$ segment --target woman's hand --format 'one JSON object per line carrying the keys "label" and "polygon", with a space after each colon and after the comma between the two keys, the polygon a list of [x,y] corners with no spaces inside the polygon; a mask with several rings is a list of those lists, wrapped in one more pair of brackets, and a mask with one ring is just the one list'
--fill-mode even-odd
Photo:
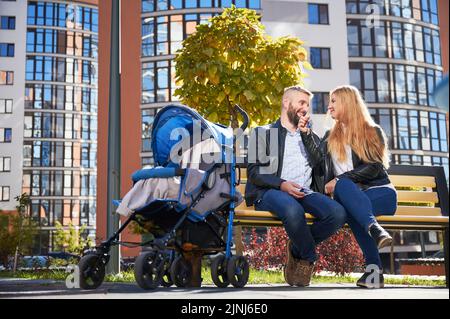
{"label": "woman's hand", "polygon": [[334,191],[337,181],[338,180],[334,179],[332,180],[325,185],[325,194],[329,195],[333,193],[334,193]]}

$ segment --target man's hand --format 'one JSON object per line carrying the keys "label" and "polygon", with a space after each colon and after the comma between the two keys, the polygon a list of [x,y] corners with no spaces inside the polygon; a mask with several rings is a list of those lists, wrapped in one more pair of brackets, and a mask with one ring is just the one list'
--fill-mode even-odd
{"label": "man's hand", "polygon": [[334,193],[334,191],[337,181],[338,180],[334,179],[332,180],[325,185],[325,194],[329,195],[333,193]]}
{"label": "man's hand", "polygon": [[300,129],[300,131],[304,133],[308,133],[309,129],[308,127],[308,123],[310,119],[310,116],[306,114],[307,115],[299,114],[299,120],[298,129]]}
{"label": "man's hand", "polygon": [[298,199],[305,197],[305,195],[304,193],[299,191],[302,187],[296,183],[289,181],[285,181],[280,185],[280,189],[285,192]]}

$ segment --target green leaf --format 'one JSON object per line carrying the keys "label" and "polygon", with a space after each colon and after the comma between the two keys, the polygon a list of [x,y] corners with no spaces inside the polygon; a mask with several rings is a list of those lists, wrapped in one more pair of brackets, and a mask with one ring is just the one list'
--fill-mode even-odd
{"label": "green leaf", "polygon": [[224,92],[220,92],[217,97],[217,101],[220,103],[226,98],[226,94]]}
{"label": "green leaf", "polygon": [[208,69],[208,73],[210,77],[214,77],[216,75],[217,71],[217,67],[214,65],[210,66]]}
{"label": "green leaf", "polygon": [[218,122],[218,116],[216,112],[212,112],[214,113],[210,113],[208,117],[209,120],[213,122]]}
{"label": "green leaf", "polygon": [[307,61],[304,61],[302,64],[305,69],[308,70],[314,70],[314,69],[311,64]]}
{"label": "green leaf", "polygon": [[213,54],[213,49],[211,48],[207,48],[203,50],[204,55],[205,54],[209,57],[211,57]]}
{"label": "green leaf", "polygon": [[248,101],[253,101],[255,99],[255,95],[249,90],[245,90],[244,93],[244,95]]}

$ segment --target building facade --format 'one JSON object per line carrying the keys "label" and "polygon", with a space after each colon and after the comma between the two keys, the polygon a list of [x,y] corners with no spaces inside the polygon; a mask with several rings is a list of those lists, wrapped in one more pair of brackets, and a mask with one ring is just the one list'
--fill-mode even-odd
{"label": "building facade", "polygon": [[[15,206],[14,197],[24,193],[30,194],[31,203],[30,208],[31,217],[39,224],[40,232],[35,242],[34,253],[45,253],[54,247],[53,234],[56,222],[60,222],[65,227],[71,223],[75,226],[85,225],[93,238],[95,231],[96,210],[97,142],[98,50],[98,12],[97,1],[90,0],[80,1],[2,1],[2,15],[10,10],[17,10],[16,21],[17,35],[15,39],[20,45],[16,47],[17,63],[12,67],[16,74],[17,100],[13,107],[12,114],[17,117],[16,127],[17,133],[13,129],[12,140],[17,139],[13,149],[17,154],[10,162],[17,166],[12,170],[17,177],[9,181],[21,184],[10,191],[10,210]],[[8,96],[9,93],[0,91],[0,97]]]}
{"label": "building facade", "polygon": [[350,83],[359,88],[367,101],[376,122],[382,126],[389,138],[389,145],[392,155],[392,162],[397,164],[428,165],[444,166],[448,178],[448,149],[446,112],[437,108],[432,96],[435,86],[443,78],[443,70],[441,46],[448,45],[448,39],[446,44],[440,33],[438,12],[444,14],[443,10],[438,9],[438,0],[412,1],[373,1],[373,5],[366,1],[347,1],[347,39],[349,51]]}
{"label": "building facade", "polygon": [[25,71],[26,49],[26,14],[27,6],[26,1],[19,1],[15,2],[5,1],[0,1],[0,99],[0,209],[5,212],[14,211],[16,204],[14,197],[20,195],[22,190],[22,164],[23,160],[24,108]]}
{"label": "building facade", "polygon": [[[135,0],[122,2],[121,33],[122,133],[121,194],[125,195],[131,185],[130,176],[135,169],[153,165],[150,136],[154,116],[161,107],[178,101],[173,95],[175,88],[173,59],[183,40],[193,32],[197,24],[207,22],[208,18],[220,13],[224,8],[233,5],[254,9],[260,13],[268,34],[275,37],[290,35],[304,40],[314,69],[305,80],[305,84],[315,95],[312,108],[314,127],[319,134],[323,134],[332,124],[326,116],[329,91],[339,85],[351,83],[361,90],[374,118],[384,129],[389,137],[393,163],[420,165],[443,165],[448,175],[448,142],[446,132],[445,113],[436,108],[432,99],[433,89],[445,71],[441,61],[448,61],[448,24],[441,30],[442,21],[448,21],[448,13],[443,6],[448,6],[447,1],[427,0],[376,0],[358,1],[314,0]],[[99,143],[97,237],[106,239],[106,208],[107,172],[106,143]],[[101,44],[100,61],[109,61],[109,16],[111,8],[109,1],[100,2],[100,10],[104,15],[100,22]],[[423,238],[423,234],[404,232],[397,241],[412,244],[404,253],[419,252],[417,238]],[[99,117],[107,118],[108,96],[105,89],[99,95]],[[437,233],[427,233],[425,241],[429,250],[438,250]],[[108,66],[103,64],[100,68],[100,88],[108,87]],[[99,122],[99,141],[107,141],[107,123]],[[137,252],[124,248],[122,252],[124,256],[133,255]],[[124,234],[126,239],[138,239],[134,234]],[[447,16],[443,18],[439,16],[438,12]]]}

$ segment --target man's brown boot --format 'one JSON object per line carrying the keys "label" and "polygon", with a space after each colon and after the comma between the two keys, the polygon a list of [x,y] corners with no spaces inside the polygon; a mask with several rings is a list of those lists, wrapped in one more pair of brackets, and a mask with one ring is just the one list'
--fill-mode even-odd
{"label": "man's brown boot", "polygon": [[298,286],[299,287],[305,287],[310,285],[312,275],[314,271],[314,269],[315,263],[311,263],[308,261],[302,260],[298,260],[297,258],[296,263],[296,267],[294,279],[294,285]]}
{"label": "man's brown boot", "polygon": [[287,263],[284,268],[284,276],[285,280],[290,286],[294,286],[295,284],[295,274],[297,265],[296,264],[296,260],[292,254],[291,249],[292,245],[290,239],[289,241],[288,239],[286,251],[287,249]]}

